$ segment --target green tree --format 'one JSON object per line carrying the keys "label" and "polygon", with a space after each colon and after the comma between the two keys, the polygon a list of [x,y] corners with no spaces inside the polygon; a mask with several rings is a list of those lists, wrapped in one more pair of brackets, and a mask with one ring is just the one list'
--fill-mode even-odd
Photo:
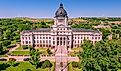
{"label": "green tree", "polygon": [[11,44],[11,41],[10,40],[7,40],[3,41],[2,45],[5,46],[7,46]]}
{"label": "green tree", "polygon": [[30,47],[30,63],[33,65],[37,68],[40,62],[40,55],[39,50],[37,50],[32,47]]}
{"label": "green tree", "polygon": [[3,47],[1,42],[0,45],[0,55],[3,51]]}
{"label": "green tree", "polygon": [[49,71],[51,71],[52,64],[49,60],[45,60],[43,64],[42,63],[42,68],[49,68]]}
{"label": "green tree", "polygon": [[82,59],[82,60],[81,62],[83,71],[116,71],[121,68],[121,64],[119,60],[119,59],[121,52],[120,50],[121,48],[120,44],[117,43],[117,40],[108,41],[106,40],[107,41],[102,41],[98,42],[94,45],[91,44],[91,41],[90,44],[87,40],[84,44],[83,43],[81,47],[83,48],[83,51],[79,53],[79,55]]}

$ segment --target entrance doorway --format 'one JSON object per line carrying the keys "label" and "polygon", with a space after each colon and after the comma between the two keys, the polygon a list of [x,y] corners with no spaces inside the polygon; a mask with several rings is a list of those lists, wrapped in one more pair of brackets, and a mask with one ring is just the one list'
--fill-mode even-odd
{"label": "entrance doorway", "polygon": [[66,45],[66,41],[65,37],[57,37],[57,46],[59,46]]}

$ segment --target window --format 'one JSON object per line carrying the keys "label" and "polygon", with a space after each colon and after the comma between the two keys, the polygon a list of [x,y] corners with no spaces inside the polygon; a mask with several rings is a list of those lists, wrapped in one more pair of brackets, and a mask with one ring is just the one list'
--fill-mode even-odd
{"label": "window", "polygon": [[44,43],[45,43],[44,39],[43,42]]}
{"label": "window", "polygon": [[38,39],[37,42],[38,43],[39,43]]}
{"label": "window", "polygon": [[24,45],[24,40],[23,43]]}
{"label": "window", "polygon": [[48,39],[48,37],[45,38]]}
{"label": "window", "polygon": [[69,41],[69,38],[68,39]]}
{"label": "window", "polygon": [[97,38],[100,39],[100,37]]}
{"label": "window", "polygon": [[86,38],[89,39],[89,37]]}
{"label": "window", "polygon": [[29,39],[30,41],[30,36]]}
{"label": "window", "polygon": [[26,38],[27,40],[27,37]]}
{"label": "window", "polygon": [[68,43],[69,45],[69,40]]}
{"label": "window", "polygon": [[29,41],[29,44],[31,44],[31,41]]}
{"label": "window", "polygon": [[28,41],[26,41],[26,44],[28,44]]}
{"label": "window", "polygon": [[94,37],[91,38],[94,39]]}
{"label": "window", "polygon": [[42,38],[45,39],[45,37]]}
{"label": "window", "polygon": [[48,38],[51,39],[51,37]]}
{"label": "window", "polygon": [[41,40],[41,37],[40,38]]}
{"label": "window", "polygon": [[55,44],[55,41],[53,41],[53,44]]}
{"label": "window", "polygon": [[94,38],[97,39],[97,37]]}
{"label": "window", "polygon": [[24,39],[24,37],[21,38]]}

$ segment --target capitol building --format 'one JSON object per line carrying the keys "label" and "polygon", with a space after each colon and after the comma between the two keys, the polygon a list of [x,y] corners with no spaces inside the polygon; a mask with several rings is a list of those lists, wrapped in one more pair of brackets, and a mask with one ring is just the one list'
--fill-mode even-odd
{"label": "capitol building", "polygon": [[43,47],[56,48],[58,46],[64,46],[68,48],[66,49],[71,48],[79,47],[84,41],[84,39],[92,41],[93,44],[98,41],[101,41],[102,39],[102,34],[101,32],[97,30],[93,30],[80,28],[71,28],[68,24],[68,15],[66,11],[63,6],[63,3],[62,5],[61,3],[59,8],[56,12],[54,18],[54,22],[53,26],[50,27],[52,28],[44,28],[29,30],[22,31],[20,34],[22,35],[20,35],[21,37],[21,45],[24,45],[36,47]]}

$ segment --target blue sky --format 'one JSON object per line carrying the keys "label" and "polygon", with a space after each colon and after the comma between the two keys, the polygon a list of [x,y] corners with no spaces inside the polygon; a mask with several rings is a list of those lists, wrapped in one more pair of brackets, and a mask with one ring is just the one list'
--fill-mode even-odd
{"label": "blue sky", "polygon": [[88,17],[93,16],[101,17],[104,16],[102,17],[112,16],[117,17],[121,17],[121,0],[0,0],[0,17],[30,17],[41,18],[45,18],[52,17],[53,19],[55,11],[58,9],[60,3],[63,3],[65,8],[67,11],[69,15],[69,17],[80,17],[84,16]]}

